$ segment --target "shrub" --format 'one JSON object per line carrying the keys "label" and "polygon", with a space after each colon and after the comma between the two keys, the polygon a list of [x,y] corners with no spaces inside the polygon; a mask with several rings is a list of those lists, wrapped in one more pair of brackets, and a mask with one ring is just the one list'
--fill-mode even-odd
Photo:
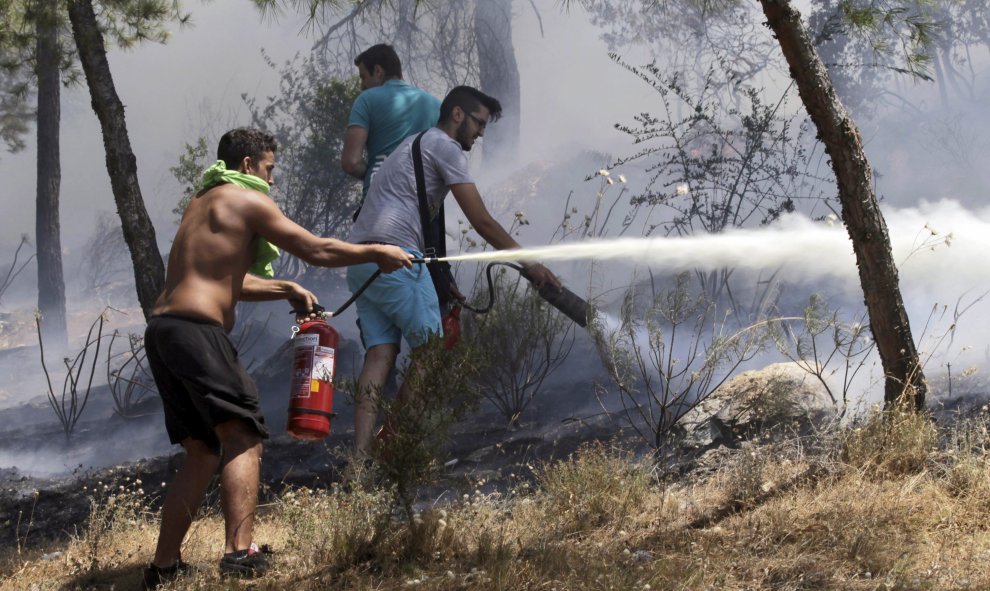
{"label": "shrub", "polygon": [[608,448],[600,443],[592,443],[582,447],[565,461],[544,466],[537,476],[542,492],[542,504],[546,510],[547,518],[555,522],[555,529],[562,533],[579,532],[608,525],[618,526],[644,504],[653,476],[643,464],[634,462],[631,454]]}
{"label": "shrub", "polygon": [[879,477],[919,473],[923,469],[937,441],[937,433],[929,414],[918,412],[904,403],[899,403],[889,410],[875,410],[859,425],[855,425],[842,436],[840,442],[840,459],[855,468],[864,470]]}

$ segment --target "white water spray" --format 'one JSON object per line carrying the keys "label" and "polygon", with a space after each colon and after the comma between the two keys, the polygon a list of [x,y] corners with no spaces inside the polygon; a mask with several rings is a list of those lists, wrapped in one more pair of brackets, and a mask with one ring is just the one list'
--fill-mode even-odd
{"label": "white water spray", "polygon": [[671,270],[694,268],[729,267],[755,269],[785,265],[801,268],[816,266],[815,275],[846,275],[854,264],[850,242],[844,229],[815,223],[795,217],[778,226],[755,230],[736,230],[714,235],[671,237],[600,239],[541,247],[462,254],[446,257],[446,261],[541,261],[545,262],[588,259],[600,261],[617,260]]}
{"label": "white water spray", "polygon": [[[839,220],[817,221],[796,214],[787,216],[767,228],[730,230],[721,234],[672,237],[602,239],[515,250],[488,251],[447,256],[446,261],[536,261],[547,262],[577,260],[611,261],[648,266],[653,270],[672,271],[728,267],[743,270],[780,269],[790,280],[842,279],[850,289],[858,284],[857,268],[847,230]],[[927,286],[937,283],[957,294],[968,289],[978,288],[990,281],[990,265],[981,264],[990,248],[990,210],[976,211],[967,210],[954,201],[945,200],[915,208],[889,211],[885,214],[891,239],[894,258],[906,283]]]}

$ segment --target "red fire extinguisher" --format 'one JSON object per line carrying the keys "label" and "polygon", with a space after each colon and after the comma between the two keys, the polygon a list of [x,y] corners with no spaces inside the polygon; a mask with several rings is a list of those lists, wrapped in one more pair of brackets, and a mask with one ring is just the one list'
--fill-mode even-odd
{"label": "red fire extinguisher", "polygon": [[323,439],[330,433],[330,420],[335,416],[333,412],[333,380],[335,368],[335,353],[339,344],[339,335],[322,317],[302,324],[293,337],[293,370],[290,387],[287,431],[293,438],[312,441]]}
{"label": "red fire extinguisher", "polygon": [[442,317],[442,326],[444,337],[444,345],[447,350],[453,349],[460,340],[461,332],[460,318],[461,306],[455,304],[447,314]]}

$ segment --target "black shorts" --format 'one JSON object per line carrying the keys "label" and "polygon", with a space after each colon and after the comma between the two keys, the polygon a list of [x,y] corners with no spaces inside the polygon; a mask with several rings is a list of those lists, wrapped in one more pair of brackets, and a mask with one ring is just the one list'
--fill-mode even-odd
{"label": "black shorts", "polygon": [[165,423],[170,440],[174,445],[190,437],[204,442],[215,452],[220,453],[220,442],[214,430],[214,426],[233,419],[241,419],[251,424],[263,438],[268,438],[269,434],[259,407],[259,397],[257,387],[239,360],[237,352],[220,325],[213,322],[169,314],[149,318],[144,341],[148,361],[164,405]]}

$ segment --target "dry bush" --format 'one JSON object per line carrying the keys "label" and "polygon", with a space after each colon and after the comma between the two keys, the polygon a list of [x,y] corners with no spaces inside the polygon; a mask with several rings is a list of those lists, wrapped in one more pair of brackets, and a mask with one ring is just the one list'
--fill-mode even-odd
{"label": "dry bush", "polygon": [[775,460],[767,454],[765,449],[753,447],[736,455],[735,461],[728,469],[728,473],[725,479],[725,494],[729,502],[740,505],[745,505],[754,501],[762,495],[770,492],[775,484],[768,474],[770,469],[768,465],[773,464]]}
{"label": "dry bush", "polygon": [[655,479],[651,470],[643,464],[634,462],[631,454],[596,443],[585,445],[565,461],[545,465],[536,476],[542,490],[541,505],[549,522],[550,529],[562,533],[571,533],[584,531],[605,526],[620,527],[629,516],[641,508]]}
{"label": "dry bush", "polygon": [[354,490],[347,492],[330,493],[303,488],[290,491],[282,495],[279,504],[281,516],[289,530],[285,549],[298,555],[303,565],[310,569],[325,565],[345,568],[366,558],[372,550],[372,545],[381,533],[383,525],[387,526],[391,517],[392,497],[379,491],[368,491],[356,486]]}
{"label": "dry bush", "polygon": [[[61,393],[57,395],[46,363],[43,339],[42,321],[40,313],[35,312],[35,322],[38,338],[41,367],[46,379],[48,402],[60,423],[67,442],[74,431],[89,400],[103,336],[103,328],[108,319],[110,308],[106,307],[90,326],[82,348],[73,358],[64,357],[63,361],[66,371]],[[86,364],[89,356],[93,357],[88,369],[88,377]]]}
{"label": "dry bush", "polygon": [[[496,407],[511,428],[518,425],[522,414],[541,391],[544,383],[565,361],[573,347],[575,338],[574,323],[551,306],[520,276],[502,269],[492,274],[492,264],[487,271],[490,294],[483,288],[479,290],[479,301],[490,296],[488,313],[472,315],[472,321],[465,323],[465,339],[484,347],[486,354],[478,379],[478,386],[482,395]],[[482,309],[482,304],[476,300],[475,305]]]}
{"label": "dry bush", "polygon": [[840,459],[853,468],[863,470],[879,478],[914,474],[923,470],[937,442],[937,431],[928,414],[915,412],[912,408],[899,404],[888,410],[874,409],[862,423],[847,430],[840,440]]}
{"label": "dry bush", "polygon": [[147,395],[156,393],[157,389],[147,361],[142,334],[127,333],[128,350],[115,353],[113,348],[116,340],[120,334],[118,330],[113,331],[107,349],[107,382],[114,404],[114,413],[123,418],[132,418],[136,416],[136,407]]}
{"label": "dry bush", "polygon": [[121,482],[97,482],[93,488],[90,498],[90,513],[80,539],[87,552],[79,567],[91,571],[95,569],[116,566],[122,562],[133,559],[140,548],[127,552],[114,543],[113,537],[130,529],[143,527],[147,525],[149,514],[145,506],[144,492],[141,480],[127,477]]}
{"label": "dry bush", "polygon": [[[254,589],[392,589],[488,591],[492,589],[655,590],[797,591],[960,590],[990,589],[990,538],[987,534],[987,462],[982,439],[987,427],[976,421],[940,432],[946,448],[927,457],[927,470],[906,471],[903,457],[891,463],[889,452],[867,454],[857,469],[830,469],[825,478],[783,487],[815,463],[827,463],[854,438],[865,451],[867,422],[840,433],[833,450],[801,441],[724,452],[721,469],[655,487],[651,470],[629,454],[604,444],[589,444],[568,459],[537,468],[538,482],[533,494],[520,487],[502,494],[466,494],[429,508],[418,505],[410,520],[418,527],[417,555],[409,554],[411,531],[401,512],[395,514],[388,490],[292,490],[272,505],[259,507],[256,539],[273,544],[278,552],[275,570],[250,586]],[[136,589],[141,569],[153,551],[158,525],[128,499],[145,500],[114,485],[104,491],[121,499],[94,505],[93,518],[54,560],[27,553],[0,568],[0,589]],[[223,522],[213,507],[195,522],[183,549],[183,558],[201,570],[170,588],[213,590],[232,588],[218,577],[216,563],[223,546]],[[697,515],[718,511],[728,500],[750,499],[714,523],[692,527]],[[884,443],[901,442],[924,439],[888,433]],[[899,429],[922,427],[903,416]],[[888,431],[897,430],[889,417]]]}

